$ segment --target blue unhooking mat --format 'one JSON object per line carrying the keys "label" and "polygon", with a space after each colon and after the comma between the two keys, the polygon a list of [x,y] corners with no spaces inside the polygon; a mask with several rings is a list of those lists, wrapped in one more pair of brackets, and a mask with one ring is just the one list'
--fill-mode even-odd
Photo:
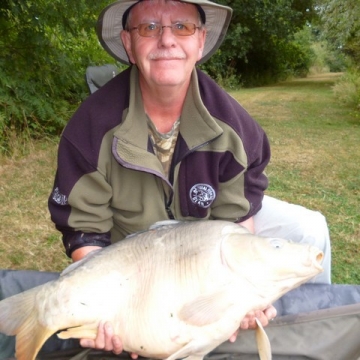
{"label": "blue unhooking mat", "polygon": [[[274,304],[278,312],[278,316],[265,329],[269,337],[272,348],[273,360],[360,360],[360,285],[345,285],[305,284],[300,287],[287,293]],[[129,357],[126,353],[117,356],[111,353],[80,348],[78,340],[60,340],[54,334],[44,345],[38,356],[38,360],[102,360]],[[13,270],[0,270],[0,300],[59,277],[59,273]],[[240,332],[235,343],[226,342],[206,356],[207,360],[259,360],[253,329]],[[0,360],[14,359],[15,338],[0,334]]]}

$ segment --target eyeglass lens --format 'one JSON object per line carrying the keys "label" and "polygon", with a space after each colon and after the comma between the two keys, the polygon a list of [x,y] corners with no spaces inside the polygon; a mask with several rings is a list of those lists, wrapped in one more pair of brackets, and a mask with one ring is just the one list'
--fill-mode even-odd
{"label": "eyeglass lens", "polygon": [[155,37],[161,35],[163,31],[163,28],[169,27],[174,35],[179,36],[186,36],[193,35],[196,29],[196,25],[192,23],[177,23],[170,25],[164,26],[160,24],[156,23],[144,23],[137,26],[129,30],[133,30],[137,29],[140,36],[147,37]]}

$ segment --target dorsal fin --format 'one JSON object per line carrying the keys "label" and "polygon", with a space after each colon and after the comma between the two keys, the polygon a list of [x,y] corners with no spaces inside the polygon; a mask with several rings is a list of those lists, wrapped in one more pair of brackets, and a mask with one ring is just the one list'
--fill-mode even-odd
{"label": "dorsal fin", "polygon": [[63,276],[68,274],[76,269],[82,265],[90,259],[102,249],[97,249],[92,251],[87,254],[81,259],[73,263],[68,266],[61,272],[60,276]]}

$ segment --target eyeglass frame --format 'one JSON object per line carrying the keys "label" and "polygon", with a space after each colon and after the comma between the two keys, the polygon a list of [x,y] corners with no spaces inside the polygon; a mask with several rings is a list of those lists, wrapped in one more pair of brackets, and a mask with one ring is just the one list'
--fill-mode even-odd
{"label": "eyeglass frame", "polygon": [[[177,22],[170,25],[163,25],[159,23],[154,22],[151,22],[147,23],[142,23],[135,27],[129,28],[125,30],[129,32],[137,29],[139,35],[142,37],[147,37],[152,38],[160,36],[163,34],[163,29],[166,28],[170,28],[173,35],[178,36],[190,36],[196,33],[196,29],[200,29],[203,27],[201,26],[196,26],[196,24],[187,22]],[[142,25],[154,25],[158,26],[159,30],[157,34],[149,36],[143,35],[140,34],[139,30],[139,26],[141,26]],[[193,32],[189,34],[184,35],[176,34],[172,31],[176,25],[185,25],[185,24],[189,25],[193,25]]]}

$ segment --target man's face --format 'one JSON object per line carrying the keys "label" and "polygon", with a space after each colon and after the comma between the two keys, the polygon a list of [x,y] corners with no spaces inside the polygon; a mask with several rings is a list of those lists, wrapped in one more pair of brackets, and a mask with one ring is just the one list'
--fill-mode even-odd
{"label": "man's face", "polygon": [[[196,62],[201,58],[205,40],[205,29],[196,29],[193,35],[185,36],[178,36],[172,33],[172,29],[169,27],[162,28],[162,34],[155,37],[144,37],[139,35],[138,30],[124,31],[121,34],[122,40],[131,62],[137,65],[140,71],[141,81],[145,81],[149,86],[175,86],[185,84],[189,82],[190,76]],[[193,23],[198,27],[200,24],[199,15],[197,9],[194,5],[173,1],[155,0],[141,2],[132,8],[129,20],[129,29],[145,23],[157,23],[163,26],[168,26],[179,22],[184,23]]]}

